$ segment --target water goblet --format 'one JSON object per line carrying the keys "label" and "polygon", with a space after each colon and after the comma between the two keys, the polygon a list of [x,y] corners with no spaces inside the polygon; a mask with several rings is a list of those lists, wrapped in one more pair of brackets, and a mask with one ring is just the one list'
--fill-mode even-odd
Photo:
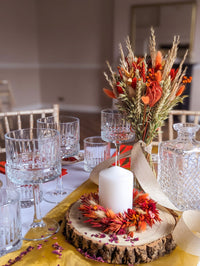
{"label": "water goblet", "polygon": [[[37,120],[37,126],[38,128],[49,129],[49,128],[58,130],[60,133],[60,157],[61,161],[66,158],[68,158],[75,155],[79,153],[80,147],[80,125],[79,118],[77,118],[72,116],[61,115],[58,120],[54,116],[42,118]],[[64,199],[68,194],[70,190],[68,186],[66,189],[63,185],[63,179],[61,175],[57,180],[57,184],[55,189],[50,191],[48,191],[44,194],[43,198],[48,202],[53,203],[57,203]]]}
{"label": "water goblet", "polygon": [[101,112],[101,137],[104,141],[111,142],[115,144],[116,152],[115,161],[115,165],[121,164],[118,162],[118,158],[120,151],[120,144],[123,142],[133,141],[135,137],[135,134],[132,128],[131,129],[131,124],[127,121],[125,115],[120,112],[119,110],[113,109],[107,108],[109,109],[103,109]]}
{"label": "water goblet", "polygon": [[5,135],[6,153],[6,172],[8,177],[13,183],[21,185],[32,185],[33,189],[34,203],[34,216],[32,224],[28,228],[29,230],[23,239],[28,240],[41,240],[49,237],[59,230],[59,226],[56,221],[49,219],[42,219],[40,207],[40,202],[39,198],[40,194],[40,184],[46,182],[53,180],[58,177],[61,173],[60,150],[60,138],[58,130],[49,129],[48,131],[43,129],[23,129],[9,132]]}

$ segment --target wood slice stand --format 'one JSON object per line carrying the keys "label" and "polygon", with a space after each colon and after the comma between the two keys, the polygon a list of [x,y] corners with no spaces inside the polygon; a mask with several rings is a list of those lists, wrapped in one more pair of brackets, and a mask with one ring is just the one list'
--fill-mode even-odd
{"label": "wood slice stand", "polygon": [[96,228],[92,228],[89,223],[84,223],[85,218],[84,218],[79,210],[80,200],[70,206],[66,214],[66,238],[72,245],[83,252],[87,252],[87,254],[94,258],[101,257],[106,263],[124,264],[145,263],[150,262],[160,257],[170,253],[176,246],[171,234],[177,222],[177,215],[163,207],[159,206],[158,208],[162,222],[154,224],[151,229],[149,226],[146,231],[139,233],[135,233],[133,238],[139,238],[139,241],[127,241],[127,236],[121,235],[117,236],[119,240],[118,243],[111,243],[109,234],[102,238],[97,237],[102,233]]}

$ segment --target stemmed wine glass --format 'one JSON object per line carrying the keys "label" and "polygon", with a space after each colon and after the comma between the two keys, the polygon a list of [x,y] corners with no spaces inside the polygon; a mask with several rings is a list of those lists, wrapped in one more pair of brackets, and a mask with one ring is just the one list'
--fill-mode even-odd
{"label": "stemmed wine glass", "polygon": [[101,137],[104,141],[111,142],[115,144],[116,152],[115,161],[115,165],[121,164],[118,162],[118,158],[120,151],[120,143],[134,140],[135,134],[130,124],[126,119],[125,115],[123,114],[118,110],[114,109],[108,109],[103,109],[101,112]]}
{"label": "stemmed wine glass", "polygon": [[59,230],[59,226],[57,222],[51,219],[42,219],[40,207],[39,203],[40,203],[39,197],[40,193],[40,184],[46,182],[53,180],[58,177],[61,173],[60,148],[60,138],[58,130],[49,129],[48,131],[43,129],[22,129],[9,132],[5,135],[6,153],[6,170],[7,176],[13,183],[21,185],[32,185],[33,189],[34,205],[34,215],[33,222],[30,226],[28,233],[24,237],[25,240],[39,240],[46,239]]}
{"label": "stemmed wine glass", "polygon": [[[56,119],[58,118],[52,117],[54,116],[42,118],[37,120],[37,126],[38,128],[49,129],[49,128],[58,130],[60,133],[61,142],[60,143],[61,147],[60,152],[60,159],[61,161],[66,158],[76,155],[77,155],[80,149],[80,125],[79,118],[78,118],[71,116],[61,115],[57,121]],[[57,180],[57,184],[55,189],[50,191],[48,191],[44,194],[43,198],[48,202],[53,203],[57,203],[64,199],[68,194],[69,188],[70,187],[66,188],[63,186],[63,179],[61,175]]]}

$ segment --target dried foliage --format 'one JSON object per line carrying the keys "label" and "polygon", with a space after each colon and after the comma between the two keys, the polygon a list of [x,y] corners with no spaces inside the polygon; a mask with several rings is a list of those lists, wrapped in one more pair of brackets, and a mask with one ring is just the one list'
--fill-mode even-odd
{"label": "dried foliage", "polygon": [[185,77],[186,69],[183,69],[183,64],[187,55],[187,51],[177,70],[173,68],[177,55],[179,40],[175,35],[172,47],[164,59],[161,52],[156,50],[156,42],[153,28],[151,28],[151,34],[149,44],[150,52],[150,56],[148,59],[146,56],[137,58],[132,50],[129,38],[126,39],[126,47],[128,51],[127,56],[124,55],[122,45],[119,46],[121,57],[119,66],[117,67],[118,71],[114,73],[108,61],[107,63],[110,75],[104,73],[111,89],[103,88],[106,95],[117,100],[117,106],[119,110],[126,113],[127,120],[130,121],[134,129],[138,140],[143,140],[146,144],[150,144],[157,135],[158,128],[162,126],[164,122],[164,120],[168,118],[169,111],[180,102],[182,103],[185,96],[181,95],[185,89],[186,84],[191,82],[192,78]]}
{"label": "dried foliage", "polygon": [[159,212],[156,207],[156,202],[149,198],[147,193],[137,191],[135,188],[133,191],[133,209],[129,209],[123,213],[115,213],[110,209],[102,207],[99,203],[99,198],[97,193],[84,194],[81,198],[81,204],[79,208],[82,213],[84,217],[89,218],[85,222],[90,223],[92,227],[97,227],[105,233],[126,234],[132,237],[135,231],[144,231],[147,225],[152,226],[156,221],[160,222],[161,220],[159,216]]}

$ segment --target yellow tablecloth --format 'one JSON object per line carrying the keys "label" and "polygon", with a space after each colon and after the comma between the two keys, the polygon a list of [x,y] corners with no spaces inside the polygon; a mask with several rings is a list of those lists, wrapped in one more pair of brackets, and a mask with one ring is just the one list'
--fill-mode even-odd
{"label": "yellow tablecloth", "polygon": [[[63,231],[64,222],[63,222],[60,231],[46,242],[45,241],[31,242],[23,241],[23,244],[20,250],[10,253],[0,258],[0,265],[6,265],[9,259],[13,259],[17,256],[29,246],[33,246],[35,248],[33,250],[23,257],[21,261],[15,263],[14,265],[27,266],[35,265],[50,266],[79,266],[83,265],[90,266],[106,266],[110,265],[110,264],[93,261],[85,258],[71,245],[66,241],[62,233]],[[89,180],[88,180],[73,192],[64,200],[48,213],[46,217],[55,219],[58,221],[62,220],[64,221],[65,213],[69,206],[79,198],[82,194],[98,190],[97,189],[97,186]],[[169,255],[167,255],[153,262],[142,265],[151,266],[197,266],[199,259],[200,258],[186,253],[178,247]],[[58,255],[51,252],[55,249],[51,245],[57,242],[64,248],[61,259]],[[37,249],[37,244],[42,244],[42,249]]]}

